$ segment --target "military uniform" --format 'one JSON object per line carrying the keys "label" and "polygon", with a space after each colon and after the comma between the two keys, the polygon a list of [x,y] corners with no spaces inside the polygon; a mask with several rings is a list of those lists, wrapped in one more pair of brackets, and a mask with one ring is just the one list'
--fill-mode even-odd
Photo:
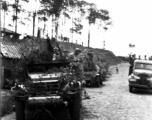
{"label": "military uniform", "polygon": [[131,75],[133,71],[134,61],[137,59],[134,57],[130,57],[129,63],[130,63],[129,71],[129,75]]}

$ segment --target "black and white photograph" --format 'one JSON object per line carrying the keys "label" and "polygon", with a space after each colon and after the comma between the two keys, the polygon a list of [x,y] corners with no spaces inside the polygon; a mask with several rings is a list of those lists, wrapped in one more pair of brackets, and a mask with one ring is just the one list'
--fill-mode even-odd
{"label": "black and white photograph", "polygon": [[152,120],[152,44],[152,0],[0,0],[0,93],[0,119],[3,120]]}

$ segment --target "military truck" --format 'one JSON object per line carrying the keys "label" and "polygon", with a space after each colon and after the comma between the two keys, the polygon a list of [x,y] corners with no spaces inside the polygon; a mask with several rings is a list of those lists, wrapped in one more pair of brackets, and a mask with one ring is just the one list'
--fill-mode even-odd
{"label": "military truck", "polygon": [[84,74],[85,78],[85,82],[87,87],[94,87],[92,86],[100,87],[102,84],[103,79],[102,78],[102,74],[101,70],[97,64],[96,61],[95,63],[93,59],[94,55],[93,57],[93,52],[88,50],[85,50],[82,52],[78,55],[77,54],[77,58],[81,59],[79,60],[82,61],[83,65]]}
{"label": "military truck", "polygon": [[19,120],[24,120],[25,118],[25,111],[27,110],[32,111],[30,110],[35,111],[38,109],[44,112],[44,111],[48,111],[53,112],[51,111],[57,110],[57,111],[65,108],[69,108],[71,120],[80,120],[81,103],[81,99],[82,85],[83,77],[81,77],[81,71],[79,66],[72,60],[65,59],[65,58],[57,42],[55,42],[56,45],[58,49],[58,53],[61,57],[57,59],[56,58],[50,62],[42,61],[38,63],[33,63],[27,62],[25,65],[26,77],[27,75],[24,85],[17,85],[11,89],[14,96],[16,103],[15,108],[16,106],[16,119]]}
{"label": "military truck", "polygon": [[[65,60],[67,61],[53,61],[49,63],[29,64],[26,65],[29,85],[27,86],[22,87],[22,92],[25,91],[26,99],[25,98],[24,100],[22,96],[16,96],[15,98],[17,102],[16,107],[16,116],[17,120],[24,120],[25,116],[25,105],[29,110],[33,110],[39,108],[41,109],[44,108],[51,111],[55,109],[69,108],[71,120],[80,120],[81,98],[82,84],[81,79],[76,77],[74,72],[76,71],[76,67],[72,67],[71,61]],[[21,103],[23,104],[18,104]]]}

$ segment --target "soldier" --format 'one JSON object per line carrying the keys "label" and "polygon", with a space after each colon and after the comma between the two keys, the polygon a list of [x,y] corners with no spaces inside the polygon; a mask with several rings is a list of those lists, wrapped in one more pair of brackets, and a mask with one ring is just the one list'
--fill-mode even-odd
{"label": "soldier", "polygon": [[68,55],[69,51],[65,49],[66,50],[63,50],[65,60],[66,59],[68,59]]}
{"label": "soldier", "polygon": [[79,48],[76,48],[74,52],[74,55],[77,56],[83,51]]}
{"label": "soldier", "polygon": [[147,57],[145,54],[144,59],[145,60],[147,60],[146,56]]}
{"label": "soldier", "polygon": [[95,63],[93,59],[93,52],[88,52],[87,56],[88,54],[88,67],[89,71],[96,71],[96,67]]}
{"label": "soldier", "polygon": [[136,54],[134,54],[133,57],[134,60],[136,60]]}
{"label": "soldier", "polygon": [[53,60],[60,60],[61,58],[61,56],[58,49],[56,48],[54,48],[54,51]]}
{"label": "soldier", "polygon": [[83,51],[79,48],[76,48],[74,52],[73,52],[68,55],[69,59],[74,59],[72,60],[77,59],[78,59],[78,55]]}
{"label": "soldier", "polygon": [[134,55],[136,54],[132,55],[131,68],[131,73],[129,74],[132,74],[133,70],[134,62],[136,59],[136,55]]}
{"label": "soldier", "polygon": [[140,54],[138,59],[141,60]]}
{"label": "soldier", "polygon": [[103,64],[102,60],[98,59],[97,65],[99,66],[99,73],[102,80],[103,82],[105,80],[105,76],[104,63]]}
{"label": "soldier", "polygon": [[118,74],[119,73],[118,66],[117,64],[116,69],[116,74]]}
{"label": "soldier", "polygon": [[130,64],[129,71],[129,75],[131,75],[133,66],[133,54],[132,57],[130,54],[129,56],[129,66]]}

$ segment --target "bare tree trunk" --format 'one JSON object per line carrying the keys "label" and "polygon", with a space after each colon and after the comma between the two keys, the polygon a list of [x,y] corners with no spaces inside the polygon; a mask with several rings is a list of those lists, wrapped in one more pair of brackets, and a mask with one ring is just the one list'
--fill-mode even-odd
{"label": "bare tree trunk", "polygon": [[73,15],[72,17],[72,44],[73,42]]}
{"label": "bare tree trunk", "polygon": [[16,18],[15,29],[15,33],[17,33],[17,25],[18,17],[17,19],[18,15],[18,10],[17,12],[19,0],[15,0],[16,8]]}
{"label": "bare tree trunk", "polygon": [[90,46],[90,25],[89,23],[88,34],[88,49]]}
{"label": "bare tree trunk", "polygon": [[43,37],[44,39],[45,29],[45,21],[44,23],[43,33]]}
{"label": "bare tree trunk", "polygon": [[[64,16],[63,25],[65,28],[66,24],[66,16]],[[64,37],[63,40],[64,42]],[[69,40],[68,41],[69,43]]]}
{"label": "bare tree trunk", "polygon": [[[38,15],[38,17],[38,32],[40,30],[39,26],[40,20]],[[39,35],[40,38],[42,36],[40,35]],[[38,37],[38,33],[37,36]],[[40,34],[41,34],[41,33],[40,32]]]}
{"label": "bare tree trunk", "polygon": [[[17,20],[16,18],[15,29],[15,33],[17,33]],[[17,13],[16,11],[16,15],[17,17]]]}
{"label": "bare tree trunk", "polygon": [[52,15],[52,39],[53,37],[53,32],[54,34],[53,25],[54,24],[53,17],[54,15]]}
{"label": "bare tree trunk", "polygon": [[[46,27],[46,23],[44,19],[44,24],[43,35],[43,39],[44,37]],[[45,20],[45,16],[44,14],[44,18]]]}
{"label": "bare tree trunk", "polygon": [[3,26],[5,32],[5,9],[4,11],[4,17]]}
{"label": "bare tree trunk", "polygon": [[[64,18],[62,18],[62,22],[61,35],[61,41],[65,41],[63,39],[63,30],[64,22]],[[65,16],[64,15],[64,17],[65,17]]]}
{"label": "bare tree trunk", "polygon": [[33,38],[35,34],[35,24],[36,12],[34,12],[33,15]]}
{"label": "bare tree trunk", "polygon": [[59,27],[58,21],[58,17],[54,18],[56,19],[55,30],[55,34],[56,32],[55,37],[57,41],[58,33],[58,25]]}
{"label": "bare tree trunk", "polygon": [[33,14],[33,38],[35,34],[35,21],[37,13],[36,6],[36,4],[37,0],[35,0],[35,12]]}

